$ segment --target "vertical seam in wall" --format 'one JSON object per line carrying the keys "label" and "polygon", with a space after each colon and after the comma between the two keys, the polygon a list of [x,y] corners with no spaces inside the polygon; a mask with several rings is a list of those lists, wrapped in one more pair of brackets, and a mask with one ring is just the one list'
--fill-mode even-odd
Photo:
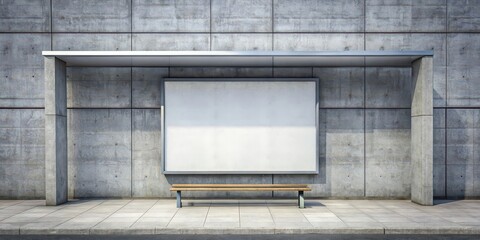
{"label": "vertical seam in wall", "polygon": [[210,37],[209,42],[209,49],[211,52],[212,48],[212,40],[213,42],[212,35],[212,0],[210,0],[209,3],[209,20],[210,18],[209,25],[209,39]]}
{"label": "vertical seam in wall", "polygon": [[52,1],[54,0],[50,0],[50,34],[51,42],[50,47],[51,47],[50,49],[51,51],[55,50],[53,48],[53,6]]}
{"label": "vertical seam in wall", "polygon": [[[133,180],[134,182],[133,173],[133,167],[134,169],[133,162],[133,150],[134,152],[133,145],[133,67],[130,67],[130,80],[131,84],[130,88],[131,88],[130,96],[130,100],[131,120],[131,197],[133,197],[133,192],[134,194],[133,187]],[[131,23],[130,21],[131,26],[130,31],[130,51],[134,50],[133,49],[133,0],[131,0],[130,13]]]}
{"label": "vertical seam in wall", "polygon": [[444,147],[445,147],[444,152],[444,167],[445,165],[444,174],[444,197],[447,198],[447,120],[448,98],[448,79],[447,81],[448,75],[448,0],[445,0],[446,7],[445,16],[445,42],[446,40],[445,47],[445,59],[446,57],[445,64],[445,96],[445,105],[444,126],[444,135],[445,133],[444,140],[445,140]]}
{"label": "vertical seam in wall", "polygon": [[[272,52],[274,49],[274,35],[275,37],[274,30],[274,0],[272,0],[271,3],[271,35],[272,33],[271,40],[271,46]],[[272,60],[272,77],[274,77],[275,73],[274,75],[273,61],[273,57]],[[273,185],[274,183],[274,174],[272,174],[272,176],[271,181]],[[274,191],[272,191],[271,193],[271,197],[273,200],[274,196]]]}
{"label": "vertical seam in wall", "polygon": [[272,20],[271,27],[272,38],[271,42],[272,46],[271,45],[272,52],[274,49],[274,35],[275,37],[274,30],[274,0],[272,0],[271,5],[272,9],[271,14],[271,22]]}
{"label": "vertical seam in wall", "polygon": [[[364,168],[363,166],[364,175],[363,179],[364,183],[363,187],[364,193],[364,197],[366,197],[366,166],[366,115],[366,66],[365,68],[366,60],[364,56],[363,78],[364,76],[363,83],[363,131],[364,129],[363,135],[364,145],[363,154],[364,160],[363,158]],[[364,23],[364,28],[363,33],[364,37],[363,42],[364,40],[364,51],[366,51],[366,1],[364,0],[364,7],[363,11]]]}

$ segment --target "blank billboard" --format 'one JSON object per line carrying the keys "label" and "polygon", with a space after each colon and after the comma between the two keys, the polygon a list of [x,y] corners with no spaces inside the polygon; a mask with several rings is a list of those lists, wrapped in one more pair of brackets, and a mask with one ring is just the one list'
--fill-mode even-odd
{"label": "blank billboard", "polygon": [[313,173],[317,172],[316,81],[208,81],[174,80],[165,82],[164,93],[165,106],[164,143],[165,173]]}

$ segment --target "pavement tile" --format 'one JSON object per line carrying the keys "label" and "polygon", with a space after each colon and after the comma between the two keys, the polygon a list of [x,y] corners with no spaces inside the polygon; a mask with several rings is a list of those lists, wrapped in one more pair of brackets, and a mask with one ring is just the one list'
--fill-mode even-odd
{"label": "pavement tile", "polygon": [[336,217],[308,217],[307,219],[310,223],[317,222],[342,222],[342,220],[340,218]]}
{"label": "pavement tile", "polygon": [[236,222],[205,222],[204,227],[207,228],[238,228],[240,227],[240,223],[238,221]]}
{"label": "pavement tile", "polygon": [[209,222],[209,223],[213,222],[218,223],[227,222],[231,223],[232,222],[238,222],[240,221],[239,217],[207,217],[205,220],[205,222]]}
{"label": "pavement tile", "polygon": [[356,222],[367,223],[371,223],[378,222],[372,218],[368,217],[340,217],[341,220],[347,223]]}

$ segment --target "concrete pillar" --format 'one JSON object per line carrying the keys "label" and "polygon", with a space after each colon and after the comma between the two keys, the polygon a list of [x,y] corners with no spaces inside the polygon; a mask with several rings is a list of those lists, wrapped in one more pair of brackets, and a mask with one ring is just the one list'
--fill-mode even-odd
{"label": "concrete pillar", "polygon": [[45,185],[46,205],[58,205],[67,202],[67,123],[66,80],[66,63],[57,58],[53,57],[45,57],[45,138]]}
{"label": "concrete pillar", "polygon": [[433,205],[433,92],[433,58],[430,56],[423,57],[413,62],[412,71],[412,94],[411,117],[411,164],[412,172],[411,195],[411,200],[416,203],[423,205]]}

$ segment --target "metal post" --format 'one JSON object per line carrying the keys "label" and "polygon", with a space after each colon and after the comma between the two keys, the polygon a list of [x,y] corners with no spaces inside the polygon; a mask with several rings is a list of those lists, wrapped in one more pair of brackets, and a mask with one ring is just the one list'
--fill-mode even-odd
{"label": "metal post", "polygon": [[176,202],[177,208],[181,208],[182,207],[181,196],[181,191],[177,191],[176,194],[177,192],[176,197]]}
{"label": "metal post", "polygon": [[304,208],[304,191],[299,191],[298,194],[298,204],[299,208]]}

